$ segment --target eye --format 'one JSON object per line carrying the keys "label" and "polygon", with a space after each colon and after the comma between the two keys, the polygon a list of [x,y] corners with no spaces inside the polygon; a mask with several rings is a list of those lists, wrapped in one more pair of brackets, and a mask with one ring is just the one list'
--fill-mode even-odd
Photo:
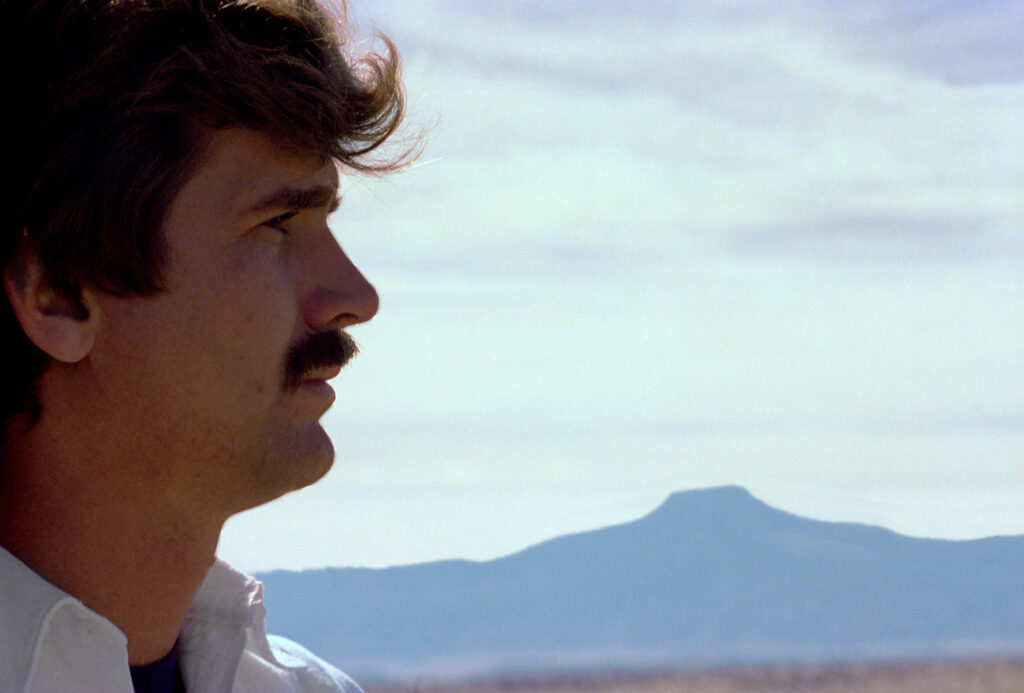
{"label": "eye", "polygon": [[264,225],[286,234],[289,232],[284,228],[281,225],[295,216],[297,212],[291,211],[284,214],[279,215],[263,222]]}

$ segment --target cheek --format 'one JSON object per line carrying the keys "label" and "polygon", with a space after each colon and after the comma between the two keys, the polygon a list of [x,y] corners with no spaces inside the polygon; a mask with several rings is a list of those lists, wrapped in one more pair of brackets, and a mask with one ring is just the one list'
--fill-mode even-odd
{"label": "cheek", "polygon": [[192,373],[184,377],[196,391],[224,406],[239,407],[239,400],[277,395],[287,349],[294,337],[298,320],[296,293],[283,256],[272,249],[245,241],[221,255],[220,262],[205,261],[173,295],[165,322],[179,344],[167,346],[181,358],[183,370],[190,364]]}
{"label": "cheek", "polygon": [[247,280],[234,283],[225,299],[217,310],[221,323],[229,328],[221,332],[226,341],[224,348],[245,366],[252,366],[254,376],[262,374],[269,365],[274,367],[273,376],[278,377],[288,348],[295,338],[298,327],[298,303],[293,289],[278,272],[250,276]]}

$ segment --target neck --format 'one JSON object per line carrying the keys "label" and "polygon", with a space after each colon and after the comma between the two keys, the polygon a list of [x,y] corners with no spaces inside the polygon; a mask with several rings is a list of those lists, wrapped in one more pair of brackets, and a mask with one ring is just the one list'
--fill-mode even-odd
{"label": "neck", "polygon": [[0,544],[43,577],[119,627],[127,639],[129,662],[133,665],[155,662],[170,651],[183,625],[190,604],[212,563],[224,519],[188,516],[162,491],[162,484],[128,479],[123,475],[124,464],[45,443],[53,438],[34,428],[11,443],[10,437],[4,446],[0,478]]}

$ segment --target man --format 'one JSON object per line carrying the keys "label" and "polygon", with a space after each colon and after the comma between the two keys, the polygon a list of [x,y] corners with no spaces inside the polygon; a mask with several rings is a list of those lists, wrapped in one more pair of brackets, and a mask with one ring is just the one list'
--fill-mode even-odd
{"label": "man", "polygon": [[371,158],[399,124],[404,109],[395,52],[347,59],[339,22],[310,0],[0,0],[9,175],[0,245],[6,299],[0,320],[8,357],[1,389],[3,426],[0,476],[0,692],[176,690],[201,691],[357,690],[348,678],[296,645],[266,638],[260,585],[214,559],[219,534],[227,517],[318,480],[331,466],[334,448],[317,421],[335,398],[328,382],[356,351],[342,329],[370,319],[379,307],[376,293],[336,243],[326,223],[338,200],[338,165],[370,173],[394,169],[410,157]]}

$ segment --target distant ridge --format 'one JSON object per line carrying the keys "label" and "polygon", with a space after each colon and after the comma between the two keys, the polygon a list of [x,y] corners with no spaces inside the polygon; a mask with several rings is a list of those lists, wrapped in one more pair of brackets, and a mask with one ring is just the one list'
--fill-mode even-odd
{"label": "distant ridge", "polygon": [[920,540],[864,524],[816,522],[771,507],[737,486],[674,492],[654,511],[632,522],[552,539],[511,555],[485,562],[445,561],[377,570],[352,568],[266,573],[270,630],[295,639],[364,679],[467,676],[499,671],[532,672],[600,667],[613,668],[683,667],[695,665],[843,659],[1024,654],[1024,536],[967,541]]}

